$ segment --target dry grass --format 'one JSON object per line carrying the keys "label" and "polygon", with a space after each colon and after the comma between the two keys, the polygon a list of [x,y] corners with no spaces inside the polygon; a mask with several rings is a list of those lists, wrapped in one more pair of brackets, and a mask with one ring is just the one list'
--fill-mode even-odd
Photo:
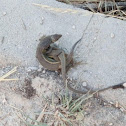
{"label": "dry grass", "polygon": [[17,71],[17,67],[15,67],[7,73],[1,77],[0,78],[0,82],[3,81],[13,81],[18,80],[18,78],[12,79],[7,79],[8,76],[9,78],[9,76]]}
{"label": "dry grass", "polygon": [[106,16],[110,16],[118,18],[124,20],[126,20],[126,1],[124,0],[56,0],[62,2],[69,4],[72,4],[80,7],[91,11],[95,13],[102,13],[108,15]]}
{"label": "dry grass", "polygon": [[22,120],[22,122],[28,126],[69,126],[77,126],[81,124],[84,118],[84,105],[86,104],[87,107],[88,100],[93,96],[93,94],[89,95],[90,94],[86,94],[76,99],[73,98],[72,95],[68,94],[68,91],[66,91],[65,95],[61,95],[58,97],[51,97],[53,98],[49,101],[47,102],[46,100],[46,104],[42,111],[41,110],[40,114],[36,115],[38,117],[35,119],[30,118],[30,114],[29,116],[25,115],[25,113],[18,109],[12,106],[9,107],[11,107],[18,111],[18,112],[14,113]]}

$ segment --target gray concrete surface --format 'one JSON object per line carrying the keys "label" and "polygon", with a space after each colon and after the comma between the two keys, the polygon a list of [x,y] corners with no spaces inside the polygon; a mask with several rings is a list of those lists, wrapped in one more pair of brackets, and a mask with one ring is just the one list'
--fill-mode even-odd
{"label": "gray concrete surface", "polygon": [[[4,38],[4,42],[0,41],[0,63],[1,67],[9,64],[13,64],[21,66],[34,67],[38,66],[38,63],[35,57],[36,48],[38,43],[38,39],[43,35],[48,35],[56,33],[62,34],[63,36],[58,43],[60,47],[64,48],[68,53],[72,46],[82,35],[88,23],[92,13],[83,10],[83,14],[79,13],[60,13],[53,11],[51,11],[32,5],[33,2],[48,5],[53,7],[70,9],[81,11],[81,9],[75,8],[69,5],[64,4],[57,2],[54,0],[35,0],[37,1],[31,0],[15,0],[11,1],[5,0],[0,2],[0,39]],[[74,58],[78,61],[83,61],[84,64],[79,65],[79,66],[74,68],[69,72],[69,76],[73,78],[78,80],[78,82],[86,82],[88,86],[95,89],[107,87],[107,86],[117,84],[126,81],[126,35],[126,22],[117,19],[111,18],[107,18],[103,15],[95,14],[88,28],[85,33],[82,41],[78,45],[74,54]],[[115,91],[107,91],[102,94],[106,99],[114,101],[119,101],[122,105],[126,105],[126,90],[117,90]]]}

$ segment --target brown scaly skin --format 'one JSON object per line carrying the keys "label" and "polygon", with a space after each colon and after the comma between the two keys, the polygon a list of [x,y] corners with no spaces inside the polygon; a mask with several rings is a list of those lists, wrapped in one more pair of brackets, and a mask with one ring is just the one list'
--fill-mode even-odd
{"label": "brown scaly skin", "polygon": [[[58,57],[59,54],[63,52],[64,51],[56,47],[55,49],[53,46],[51,52],[50,49],[48,53],[47,49],[50,48],[51,48],[50,45],[51,44],[57,41],[62,35],[58,34],[53,34],[55,35],[45,36],[47,37],[42,37],[38,40],[40,40],[40,44],[39,42],[36,53],[36,57],[42,66],[48,69],[53,71],[57,71],[57,70],[61,69],[61,63]],[[66,60],[66,62],[67,70],[70,68],[68,68],[70,63],[72,63],[73,52],[75,47],[80,40],[76,42],[73,46],[69,55],[65,54]],[[47,57],[46,59],[45,54],[48,58],[50,56],[53,57],[54,61],[54,62],[49,61]],[[55,60],[56,59],[58,60]]]}
{"label": "brown scaly skin", "polygon": [[46,59],[44,55],[45,52],[46,54],[46,50],[51,46],[49,45],[55,42],[59,39],[60,39],[62,35],[58,34],[53,34],[55,35],[52,35],[40,38],[40,40],[39,38],[40,42],[37,47],[36,56],[36,57],[41,65],[46,68],[53,71],[58,70],[60,65],[60,62],[51,62]]}

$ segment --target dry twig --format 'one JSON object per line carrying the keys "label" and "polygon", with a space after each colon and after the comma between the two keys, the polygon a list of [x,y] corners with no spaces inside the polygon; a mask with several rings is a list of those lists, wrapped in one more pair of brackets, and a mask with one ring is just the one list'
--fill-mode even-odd
{"label": "dry twig", "polygon": [[18,78],[12,79],[6,79],[6,78],[17,71],[17,66],[15,67],[10,71],[1,77],[0,78],[0,82],[3,81],[11,81],[18,80]]}

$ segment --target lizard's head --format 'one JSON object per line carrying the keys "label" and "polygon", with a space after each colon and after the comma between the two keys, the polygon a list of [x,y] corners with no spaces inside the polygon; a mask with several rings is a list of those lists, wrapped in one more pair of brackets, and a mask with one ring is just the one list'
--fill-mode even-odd
{"label": "lizard's head", "polygon": [[62,35],[60,34],[53,34],[55,35],[51,35],[52,42],[54,42],[58,40],[58,39],[62,37]]}

